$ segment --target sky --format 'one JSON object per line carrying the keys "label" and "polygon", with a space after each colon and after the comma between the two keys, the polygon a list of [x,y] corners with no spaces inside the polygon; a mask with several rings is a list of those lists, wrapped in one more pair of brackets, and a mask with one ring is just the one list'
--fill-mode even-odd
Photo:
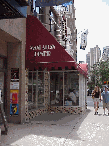
{"label": "sky", "polygon": [[74,3],[75,9],[76,7],[75,14],[76,19],[75,23],[77,30],[77,34],[85,29],[85,30],[88,29],[87,42],[87,46],[85,50],[80,49],[81,38],[78,38],[82,36],[81,35],[77,35],[77,61],[79,64],[79,61],[85,61],[86,63],[86,55],[89,51],[90,53],[90,48],[94,48],[97,44],[101,50],[101,54],[102,56],[103,47],[108,46],[109,46],[109,0],[75,0]]}

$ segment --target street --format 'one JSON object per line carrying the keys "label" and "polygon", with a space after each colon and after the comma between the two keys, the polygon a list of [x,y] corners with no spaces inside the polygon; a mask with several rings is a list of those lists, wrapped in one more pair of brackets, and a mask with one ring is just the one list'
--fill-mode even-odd
{"label": "street", "polygon": [[[98,115],[94,115],[93,101],[91,97],[87,97],[88,108],[87,109],[86,113],[83,115],[77,115],[58,113],[59,114],[54,113],[50,114],[45,114],[37,117],[29,123],[25,123],[24,125],[9,124],[9,130],[8,135],[2,135],[1,138],[1,146],[7,146],[5,145],[12,146],[105,146],[103,145],[108,146],[109,144],[109,138],[108,140],[109,134],[109,118],[106,114],[104,117],[103,114],[102,103],[100,103],[99,112],[98,110],[99,114]],[[106,109],[106,113],[107,115],[107,110]]]}

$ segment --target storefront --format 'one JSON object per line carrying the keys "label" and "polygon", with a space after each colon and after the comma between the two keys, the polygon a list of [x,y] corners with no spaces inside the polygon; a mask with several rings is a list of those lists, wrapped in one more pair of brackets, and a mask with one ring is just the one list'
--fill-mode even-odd
{"label": "storefront", "polygon": [[[69,105],[79,106],[79,72],[76,70],[72,70],[66,71],[68,70],[62,71],[58,70],[56,71],[51,71],[47,72],[49,73],[50,80],[48,82],[48,86],[50,97],[49,104],[52,106],[71,106]],[[28,74],[28,109],[34,109],[42,107],[44,107],[44,91],[45,93],[44,84],[44,71],[41,71],[43,72],[36,70],[38,71],[29,71]],[[73,93],[77,95],[76,96],[74,99],[71,99],[69,96],[71,92],[75,92]]]}
{"label": "storefront", "polygon": [[[85,86],[87,74],[64,49],[47,30],[36,17],[32,16],[28,16],[27,19],[25,18],[22,19],[0,20],[0,65],[0,87],[2,94],[2,98],[4,105],[4,110],[7,117],[8,122],[17,123],[21,123],[29,121],[29,119],[33,118],[38,115],[47,112],[55,111],[56,112],[68,112],[76,114],[78,113],[85,112],[85,90],[86,84]],[[75,98],[71,98],[71,92],[74,97]],[[16,30],[16,33],[13,31]]]}
{"label": "storefront", "polygon": [[86,85],[87,71],[84,71],[75,61],[64,49],[47,30],[36,17],[32,16],[27,16],[26,27],[26,50],[25,55],[26,53],[25,66],[26,73],[25,84],[26,84],[25,91],[25,120],[26,122],[38,115],[47,112],[52,112],[50,111],[59,112],[68,112],[76,114],[85,112],[85,105],[86,89]]}

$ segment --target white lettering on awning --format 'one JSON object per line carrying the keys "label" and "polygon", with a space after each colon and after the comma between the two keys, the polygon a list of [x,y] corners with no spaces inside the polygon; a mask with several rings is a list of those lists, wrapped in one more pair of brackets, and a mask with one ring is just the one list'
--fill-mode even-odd
{"label": "white lettering on awning", "polygon": [[36,57],[37,56],[51,56],[51,51],[43,51],[41,52],[34,52],[34,56]]}
{"label": "white lettering on awning", "polygon": [[[35,46],[30,46],[30,50],[34,51],[39,50],[38,52],[34,52],[34,56],[36,57],[37,56],[51,56],[51,51],[47,51],[48,50],[49,50],[53,49],[51,50],[55,49],[55,45],[51,44],[53,45],[42,45],[42,47],[41,49],[41,45]],[[46,51],[42,51],[45,50],[46,50]]]}
{"label": "white lettering on awning", "polygon": [[51,44],[53,45],[42,45],[42,47],[41,49],[41,45],[35,46],[30,46],[30,50],[42,50],[43,49],[44,50],[55,49],[55,45]]}

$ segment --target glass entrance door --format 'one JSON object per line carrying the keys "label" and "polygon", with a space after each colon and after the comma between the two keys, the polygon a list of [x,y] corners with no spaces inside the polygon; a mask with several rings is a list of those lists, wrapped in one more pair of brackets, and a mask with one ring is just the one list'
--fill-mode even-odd
{"label": "glass entrance door", "polygon": [[1,99],[4,104],[4,72],[0,72],[0,88],[2,97],[1,98]]}

